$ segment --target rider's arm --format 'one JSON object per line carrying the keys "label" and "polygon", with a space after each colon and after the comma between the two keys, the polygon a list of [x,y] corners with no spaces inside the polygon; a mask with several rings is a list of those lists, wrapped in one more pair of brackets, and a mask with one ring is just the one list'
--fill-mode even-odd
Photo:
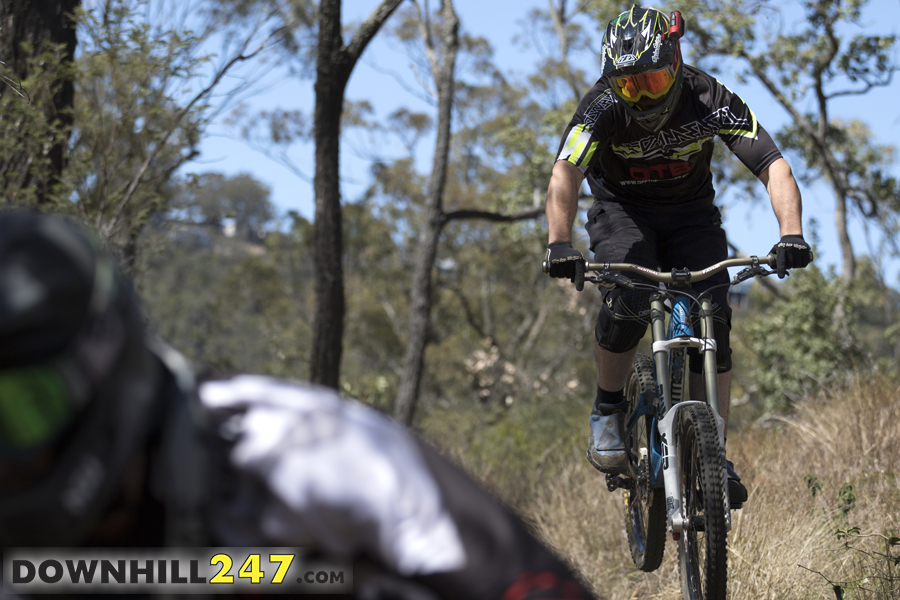
{"label": "rider's arm", "polygon": [[759,175],[759,179],[765,186],[770,197],[773,209],[779,223],[781,236],[792,235],[802,235],[802,208],[800,192],[789,165],[783,158],[778,158]]}
{"label": "rider's arm", "polygon": [[583,180],[583,175],[580,169],[567,160],[558,160],[554,165],[547,195],[546,206],[546,213],[549,229],[549,243],[564,241],[570,242],[573,223],[577,212],[579,191]]}

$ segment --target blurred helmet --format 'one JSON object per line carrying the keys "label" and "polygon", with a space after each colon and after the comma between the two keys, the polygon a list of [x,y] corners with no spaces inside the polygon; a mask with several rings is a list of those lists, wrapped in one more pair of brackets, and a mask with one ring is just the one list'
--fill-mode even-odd
{"label": "blurred helmet", "polygon": [[641,127],[654,132],[659,131],[672,114],[680,96],[683,78],[680,38],[684,31],[683,20],[679,12],[672,12],[669,19],[660,11],[654,8],[633,6],[608,23],[602,46],[601,69],[603,75],[609,78],[612,88],[622,101],[626,110]]}
{"label": "blurred helmet", "polygon": [[159,414],[156,396],[159,362],[145,345],[142,321],[130,289],[96,239],[78,226],[62,218],[33,212],[11,211],[0,213],[0,547],[80,544],[118,491],[125,468],[144,444]]}

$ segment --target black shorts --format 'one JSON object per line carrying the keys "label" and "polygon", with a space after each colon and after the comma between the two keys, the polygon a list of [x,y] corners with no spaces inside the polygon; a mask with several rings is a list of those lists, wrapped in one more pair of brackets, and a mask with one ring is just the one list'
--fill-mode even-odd
{"label": "black shorts", "polygon": [[[721,214],[715,206],[658,210],[644,209],[609,201],[597,200],[588,212],[587,230],[590,237],[590,248],[599,263],[630,263],[667,272],[673,269],[701,270],[728,257],[727,239],[721,224]],[[625,297],[623,309],[620,289],[603,291],[603,303],[598,317],[595,335],[599,345],[615,352],[622,352],[633,347],[645,332],[647,321],[629,316],[646,307],[646,300],[634,298],[636,290]],[[731,311],[727,301],[728,286],[712,290],[714,334],[718,345],[716,355],[719,372],[731,370],[731,352],[730,345]],[[710,288],[730,281],[726,270],[693,285],[692,289],[697,294]],[[691,371],[700,372],[702,363],[696,351],[689,351]],[[625,273],[629,278],[651,283],[648,279],[632,273]],[[617,310],[622,312],[616,321]],[[698,307],[692,309],[695,315]]]}
{"label": "black shorts", "polygon": [[[590,248],[597,262],[613,263],[619,262],[636,264],[647,268],[669,272],[674,268],[696,270],[705,268],[729,257],[725,231],[721,227],[722,219],[718,208],[712,205],[690,208],[645,209],[610,201],[596,200],[588,212],[586,227],[590,241]],[[691,287],[698,292],[729,281],[728,271],[723,271]],[[727,307],[727,287],[712,292],[713,301],[720,306]],[[638,278],[636,274],[626,273],[629,278]]]}

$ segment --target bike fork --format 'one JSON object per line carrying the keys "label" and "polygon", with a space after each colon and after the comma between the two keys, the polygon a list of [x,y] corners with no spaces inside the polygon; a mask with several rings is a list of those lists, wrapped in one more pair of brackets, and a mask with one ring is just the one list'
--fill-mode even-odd
{"label": "bike fork", "polygon": [[675,348],[697,348],[704,357],[704,371],[708,373],[706,391],[715,417],[722,456],[726,529],[730,531],[732,525],[727,487],[727,475],[725,471],[724,440],[724,421],[719,414],[715,356],[716,344],[712,336],[711,301],[707,298],[701,299],[701,324],[702,338],[686,337],[666,340],[665,313],[662,296],[651,296],[651,325],[654,342],[652,348],[658,383],[665,407],[664,417],[658,423],[662,447],[662,462],[666,496],[666,507],[670,529],[673,534],[680,534],[689,523],[684,517],[682,509],[683,501],[681,486],[681,475],[676,453],[675,431],[675,420],[678,412],[691,404],[706,404],[698,401],[683,401],[673,405],[669,373],[668,351]]}

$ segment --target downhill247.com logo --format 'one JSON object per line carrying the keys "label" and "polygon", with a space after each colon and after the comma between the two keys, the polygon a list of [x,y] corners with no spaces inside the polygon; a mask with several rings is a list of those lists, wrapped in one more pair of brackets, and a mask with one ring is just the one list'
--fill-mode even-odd
{"label": "downhill247.com logo", "polygon": [[148,550],[140,549],[14,549],[4,552],[4,592],[25,594],[64,593],[231,593],[245,591],[260,593],[350,593],[352,589],[352,571],[349,564],[305,559],[301,548],[197,548]]}

